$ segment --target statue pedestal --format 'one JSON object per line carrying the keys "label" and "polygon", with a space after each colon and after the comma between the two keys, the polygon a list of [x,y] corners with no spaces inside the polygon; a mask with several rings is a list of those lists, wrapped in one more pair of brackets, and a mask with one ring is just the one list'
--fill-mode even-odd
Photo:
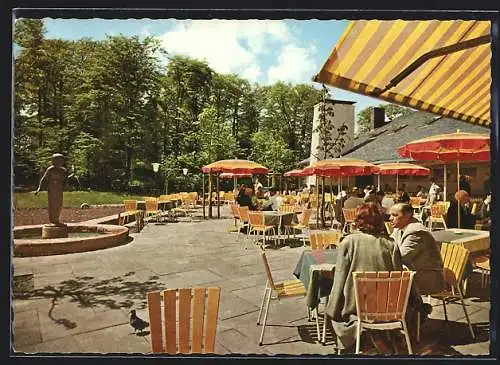
{"label": "statue pedestal", "polygon": [[42,227],[42,239],[61,238],[67,238],[68,236],[68,229],[67,225],[63,224],[57,225],[51,224],[47,224]]}

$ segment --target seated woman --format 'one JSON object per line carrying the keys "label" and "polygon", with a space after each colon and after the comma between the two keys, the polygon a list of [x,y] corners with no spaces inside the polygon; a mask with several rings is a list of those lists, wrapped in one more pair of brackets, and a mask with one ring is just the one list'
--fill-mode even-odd
{"label": "seated woman", "polygon": [[240,196],[238,202],[240,206],[245,206],[249,207],[249,210],[256,210],[256,205],[253,200],[252,198],[253,194],[253,189],[249,188],[246,188],[244,194]]}
{"label": "seated woman", "polygon": [[446,215],[446,224],[448,228],[458,228],[458,209],[460,209],[460,228],[469,229],[474,229],[475,223],[476,218],[470,212],[466,205],[470,202],[470,196],[465,190],[461,190],[455,193],[455,197],[451,202]]}
{"label": "seated woman", "polygon": [[[387,236],[384,224],[384,218],[378,206],[372,203],[360,205],[355,222],[355,231],[344,239],[337,249],[337,255],[333,285],[325,312],[332,320],[333,328],[338,340],[338,347],[341,352],[347,353],[352,351],[356,340],[356,325],[357,317],[353,278],[352,273],[356,271],[403,271],[401,255],[396,243]],[[412,308],[422,309],[422,298],[413,290],[410,303]],[[408,310],[408,314],[413,314],[412,310]]]}
{"label": "seated woman", "polygon": [[404,187],[400,187],[398,190],[397,197],[397,202],[400,203],[407,203],[407,205],[410,201],[410,199],[409,195]]}

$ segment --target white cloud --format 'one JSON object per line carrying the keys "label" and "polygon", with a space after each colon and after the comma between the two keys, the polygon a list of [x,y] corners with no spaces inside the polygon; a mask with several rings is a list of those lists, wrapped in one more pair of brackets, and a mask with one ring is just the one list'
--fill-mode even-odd
{"label": "white cloud", "polygon": [[278,62],[276,65],[269,68],[267,74],[269,84],[279,81],[297,83],[305,82],[309,83],[312,77],[317,70],[317,65],[313,58],[313,54],[317,51],[313,44],[307,48],[300,47],[292,43],[284,46],[278,58]]}
{"label": "white cloud", "polygon": [[255,64],[252,64],[243,71],[240,76],[252,82],[257,82],[261,73],[261,70],[259,66]]}
{"label": "white cloud", "polygon": [[286,24],[282,21],[236,20],[189,20],[179,22],[172,30],[158,37],[166,50],[171,54],[181,54],[206,61],[216,71],[220,73],[235,73],[253,81],[257,79],[261,73],[261,69],[257,55],[267,53],[272,42],[291,42],[293,38]]}

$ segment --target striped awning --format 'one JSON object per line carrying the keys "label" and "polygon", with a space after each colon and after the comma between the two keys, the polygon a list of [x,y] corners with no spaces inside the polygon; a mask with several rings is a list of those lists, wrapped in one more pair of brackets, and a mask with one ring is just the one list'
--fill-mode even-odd
{"label": "striped awning", "polygon": [[490,94],[491,72],[490,60],[491,56],[490,21],[464,21],[460,20],[444,21],[433,20],[423,21],[398,21],[360,20],[351,22],[320,71],[312,80],[318,82],[416,109],[485,126],[490,126]]}

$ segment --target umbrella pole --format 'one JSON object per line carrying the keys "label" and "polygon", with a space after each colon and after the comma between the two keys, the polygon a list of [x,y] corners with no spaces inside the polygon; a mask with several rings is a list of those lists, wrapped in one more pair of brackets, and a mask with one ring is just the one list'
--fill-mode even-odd
{"label": "umbrella pole", "polygon": [[338,194],[340,194],[341,190],[342,181],[342,177],[341,175],[339,179],[338,190]]}
{"label": "umbrella pole", "polygon": [[315,176],[316,188],[316,224],[316,228],[320,227],[319,226],[319,189],[318,179],[318,175]]}
{"label": "umbrella pole", "polygon": [[380,174],[378,174],[378,180],[377,178],[378,182],[378,189],[380,192]]}
{"label": "umbrella pole", "polygon": [[399,181],[398,174],[396,174],[396,193],[398,192],[399,188]]}
{"label": "umbrella pole", "polygon": [[444,182],[443,201],[447,201],[447,167],[445,163],[444,165]]}
{"label": "umbrella pole", "polygon": [[220,218],[220,198],[219,181],[219,174],[217,174],[216,188],[217,194],[217,217]]}
{"label": "umbrella pole", "polygon": [[207,218],[206,217],[205,208],[205,184],[204,173],[202,173],[202,199],[203,215],[203,219]]}
{"label": "umbrella pole", "polygon": [[[460,181],[460,163],[458,159],[457,162],[457,193],[460,189],[459,185]],[[461,225],[460,222],[460,214],[461,206],[460,201],[457,201],[458,206],[457,207],[457,219],[458,227],[459,229]]]}
{"label": "umbrella pole", "polygon": [[236,189],[237,183],[237,178],[235,177],[233,177],[233,189]]}
{"label": "umbrella pole", "polygon": [[212,176],[210,171],[208,177],[208,182],[209,186],[208,188],[209,192],[209,196],[208,213],[208,217],[211,218],[212,218]]}

